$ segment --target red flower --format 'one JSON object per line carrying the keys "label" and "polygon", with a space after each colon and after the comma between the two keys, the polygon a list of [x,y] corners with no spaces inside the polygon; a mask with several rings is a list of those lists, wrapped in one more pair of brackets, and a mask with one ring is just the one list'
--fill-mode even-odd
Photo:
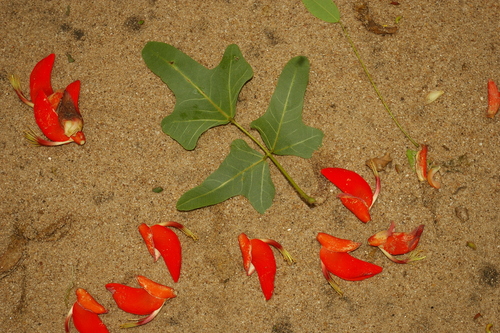
{"label": "red flower", "polygon": [[179,223],[175,222],[165,222],[150,227],[143,223],[139,227],[139,231],[145,242],[149,252],[153,257],[155,262],[162,256],[175,283],[179,280],[182,261],[182,251],[181,244],[176,234],[167,227],[173,227],[178,229],[188,236],[192,238],[196,241],[197,237],[189,230]]}
{"label": "red flower", "polygon": [[85,290],[79,287],[76,291],[77,300],[71,308],[65,320],[65,332],[69,333],[70,329],[69,323],[73,318],[73,323],[78,332],[83,333],[108,333],[109,331],[99,317],[99,314],[107,313],[107,310],[101,305]]}
{"label": "red flower", "polygon": [[408,258],[401,260],[397,259],[392,255],[400,255],[408,253],[414,250],[417,246],[425,225],[421,225],[416,228],[410,233],[394,232],[395,228],[394,222],[392,222],[388,230],[381,231],[372,236],[368,239],[368,243],[372,246],[376,246],[393,262],[402,264],[426,258],[416,255],[412,255]]}
{"label": "red flower", "polygon": [[106,284],[106,288],[111,292],[116,303],[119,308],[126,312],[138,315],[148,315],[147,317],[137,320],[136,322],[128,323],[121,325],[122,328],[128,328],[146,324],[155,318],[163,306],[166,300],[172,298],[176,297],[176,292],[171,288],[157,283],[143,276],[138,276],[137,280],[141,288],[135,288],[116,283],[112,283]]}
{"label": "red flower", "polygon": [[83,125],[83,120],[78,107],[78,102],[80,90],[80,81],[76,81],[68,85],[65,89],[61,89],[54,92],[51,85],[51,74],[55,58],[55,53],[50,55],[38,62],[34,68],[30,76],[30,101],[26,98],[21,90],[19,79],[12,75],[9,79],[18,97],[26,104],[34,108],[34,114],[37,124],[42,132],[49,140],[45,140],[31,131],[25,133],[26,138],[37,145],[54,146],[75,142],[80,145],[85,144],[85,136],[82,131]]}
{"label": "red flower", "polygon": [[274,289],[274,283],[276,271],[276,263],[272,249],[269,245],[271,245],[280,251],[285,260],[292,264],[294,263],[294,259],[291,256],[280,244],[273,240],[269,239],[250,239],[243,233],[238,236],[239,244],[243,259],[243,266],[249,277],[255,270],[257,272],[262,290],[266,300],[269,300],[272,296]]}
{"label": "red flower", "polygon": [[354,172],[346,169],[338,168],[326,168],[321,170],[323,175],[343,192],[343,193],[337,195],[345,206],[347,208],[352,212],[363,222],[369,222],[371,218],[369,210],[370,210],[377,198],[380,191],[380,178],[374,165],[370,165],[371,168],[376,178],[376,189],[373,194],[371,188],[369,185],[361,176]]}
{"label": "red flower", "polygon": [[339,238],[323,233],[319,233],[316,238],[322,246],[320,250],[320,257],[323,275],[335,291],[341,295],[344,294],[338,285],[333,279],[331,275],[332,274],[345,280],[354,281],[364,280],[382,272],[382,267],[376,265],[356,258],[347,253],[358,248],[362,244],[348,240]]}

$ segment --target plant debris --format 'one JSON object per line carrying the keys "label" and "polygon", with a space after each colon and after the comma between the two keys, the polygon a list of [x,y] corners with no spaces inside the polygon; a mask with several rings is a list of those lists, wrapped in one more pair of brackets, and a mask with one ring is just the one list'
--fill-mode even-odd
{"label": "plant debris", "polygon": [[371,16],[369,8],[365,2],[356,6],[356,10],[358,14],[358,18],[363,24],[367,30],[376,34],[384,35],[389,34],[393,34],[397,32],[398,28],[397,26],[389,26],[381,25],[375,22]]}

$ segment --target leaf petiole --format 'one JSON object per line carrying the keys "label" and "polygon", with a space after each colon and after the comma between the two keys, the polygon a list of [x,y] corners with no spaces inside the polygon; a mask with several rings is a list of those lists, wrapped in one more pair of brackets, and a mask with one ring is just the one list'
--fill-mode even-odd
{"label": "leaf petiole", "polygon": [[264,158],[269,158],[292,186],[307,204],[312,205],[317,201],[314,198],[306,194],[298,185],[283,167],[279,162],[268,149],[247,130],[237,122],[234,119],[230,119],[230,123],[237,127],[240,131],[250,138],[253,142],[257,144],[262,151],[264,152],[265,156]]}
{"label": "leaf petiole", "polygon": [[368,70],[359,53],[346,28],[340,20],[338,22],[341,28],[353,51],[362,67],[365,74],[369,80],[373,88],[386,110],[389,115],[393,121],[400,130],[413,145],[418,148],[420,146],[404,129],[400,124],[394,115],[385,101],[377,86]]}

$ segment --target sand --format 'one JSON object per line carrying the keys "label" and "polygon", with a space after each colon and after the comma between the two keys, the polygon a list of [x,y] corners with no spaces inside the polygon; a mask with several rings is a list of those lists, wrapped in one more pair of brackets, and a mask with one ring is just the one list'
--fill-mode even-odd
{"label": "sand", "polygon": [[[374,21],[391,27],[400,16],[396,34],[379,36],[363,26],[351,1],[337,0],[343,22],[384,97],[401,124],[418,143],[429,145],[429,159],[443,168],[437,177],[443,186],[438,190],[418,181],[405,156],[406,149],[414,147],[396,127],[378,99],[338,24],[325,23],[309,14],[300,1],[162,1],[2,1],[0,5],[3,15],[0,43],[1,100],[0,143],[2,149],[0,219],[0,332],[62,332],[66,314],[75,300],[75,288],[86,288],[110,313],[100,316],[111,332],[121,331],[118,326],[134,316],[119,310],[104,285],[113,282],[136,286],[135,276],[140,274],[176,289],[179,297],[168,301],[155,320],[133,332],[484,332],[487,323],[493,323],[493,333],[499,328],[500,212],[499,118],[486,119],[488,78],[500,83],[500,5],[497,0],[473,1],[452,0],[442,1],[367,1]],[[255,75],[241,90],[236,119],[246,128],[265,112],[283,66],[293,57],[303,54],[312,63],[303,112],[304,122],[325,132],[322,147],[309,159],[281,156],[280,161],[299,185],[320,202],[314,207],[308,207],[273,165],[270,171],[277,190],[273,205],[264,215],[256,212],[244,197],[235,197],[217,205],[189,212],[176,211],[176,200],[218,168],[234,139],[244,138],[236,127],[220,126],[202,135],[195,150],[187,151],[161,131],[160,121],[174,110],[175,96],[145,65],[140,52],[148,41],[168,42],[208,68],[216,67],[228,45],[237,43]],[[19,101],[6,78],[9,73],[20,77],[25,93],[33,65],[51,53],[56,54],[52,86],[62,88],[74,80],[81,80],[80,108],[85,121],[85,146],[33,147],[23,137],[23,130],[36,127],[31,109]],[[359,172],[373,187],[374,179],[364,160],[390,152],[394,162],[381,174],[382,191],[371,212],[373,220],[364,225],[337,200],[338,189],[321,176],[320,168],[341,167]],[[383,273],[358,283],[338,280],[345,297],[338,296],[322,276],[319,257],[318,231],[364,243],[353,255],[383,267]],[[279,259],[274,296],[266,302],[261,292],[257,276],[246,277],[236,237],[244,231],[250,238],[271,238],[281,242],[298,261],[292,267]],[[197,243],[179,233],[183,249],[183,264],[180,281],[174,284],[162,260],[154,264],[136,228],[142,223],[153,224],[167,221],[180,221],[199,236]],[[426,224],[419,246],[426,259],[411,265],[394,264],[365,242],[370,235],[387,228],[392,220],[400,231],[409,232],[418,225]],[[431,90],[445,91],[439,99],[426,106],[425,97]],[[165,189],[159,194],[151,190],[159,186]]]}

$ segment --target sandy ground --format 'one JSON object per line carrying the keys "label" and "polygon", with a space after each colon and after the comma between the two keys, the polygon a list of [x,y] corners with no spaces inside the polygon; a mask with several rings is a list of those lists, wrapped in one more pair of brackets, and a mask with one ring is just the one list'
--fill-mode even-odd
{"label": "sandy ground", "polygon": [[[337,0],[344,23],[394,113],[415,140],[430,145],[430,159],[442,167],[440,191],[419,182],[406,161],[405,150],[413,146],[392,123],[367,80],[338,24],[326,24],[310,15],[300,1],[235,0],[189,1],[35,1],[1,0],[0,81],[0,145],[2,149],[0,219],[1,278],[0,283],[0,332],[62,332],[65,316],[75,299],[74,288],[85,288],[110,311],[101,317],[112,333],[120,330],[118,326],[132,316],[119,310],[104,285],[113,281],[136,286],[134,276],[141,274],[177,289],[178,297],[169,301],[154,321],[133,332],[482,332],[492,322],[494,332],[500,328],[500,228],[499,221],[500,163],[499,119],[486,119],[486,83],[490,77],[500,84],[500,5],[497,0],[399,1],[400,5],[378,0],[367,2],[377,23],[393,25],[396,17],[401,16],[395,35],[377,35],[363,27],[350,0]],[[242,89],[236,119],[246,127],[265,112],[283,65],[295,55],[308,56],[312,66],[304,106],[304,123],[324,130],[323,146],[309,159],[286,157],[280,159],[300,186],[323,203],[309,208],[275,168],[271,169],[277,192],[272,206],[263,216],[255,211],[244,197],[236,197],[214,206],[190,212],[176,211],[175,200],[214,171],[228,153],[231,140],[243,137],[235,127],[223,126],[204,133],[195,151],[187,151],[160,130],[160,121],[174,110],[175,96],[145,65],[140,54],[145,44],[151,40],[170,43],[210,69],[217,66],[227,45],[237,44],[254,71],[254,78]],[[82,83],[80,106],[85,122],[86,144],[52,148],[31,146],[23,137],[23,131],[35,125],[32,111],[18,100],[6,78],[12,72],[21,78],[25,92],[32,67],[51,52],[57,54],[52,85],[58,89],[79,78]],[[339,191],[318,173],[322,167],[341,167],[357,171],[373,184],[373,178],[363,161],[388,152],[394,159],[393,165],[382,175],[382,191],[368,224],[361,223],[334,197]],[[362,282],[339,281],[346,295],[339,298],[322,276],[315,237],[319,231],[364,243],[353,255],[385,267],[383,273]],[[274,238],[283,244],[298,261],[293,267],[278,259],[275,295],[265,302],[256,276],[245,276],[236,237],[243,231],[253,238]],[[180,234],[184,259],[180,281],[174,284],[163,262],[153,263],[136,228],[141,223],[153,224],[171,220],[183,223],[200,237],[197,243]],[[413,265],[396,265],[365,243],[368,237],[388,226],[394,220],[399,231],[409,231],[421,223],[426,225],[419,247],[428,257]],[[430,90],[442,90],[446,93],[431,105],[423,104]],[[159,194],[152,191],[157,185],[166,189]],[[476,251],[465,245],[473,241]]]}

